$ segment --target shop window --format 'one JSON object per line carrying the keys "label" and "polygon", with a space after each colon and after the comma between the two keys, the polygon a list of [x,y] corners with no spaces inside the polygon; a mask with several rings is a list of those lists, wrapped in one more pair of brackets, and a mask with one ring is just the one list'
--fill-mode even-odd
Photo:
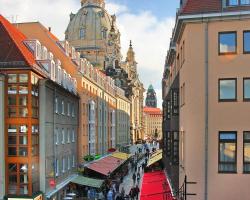
{"label": "shop window", "polygon": [[237,99],[237,83],[236,79],[220,79],[219,82],[219,101],[236,101]]}
{"label": "shop window", "polygon": [[237,33],[235,32],[220,32],[219,35],[219,55],[228,54],[236,54],[237,52]]}
{"label": "shop window", "polygon": [[246,173],[250,173],[250,132],[244,132],[243,139],[244,154],[243,161],[243,172]]}
{"label": "shop window", "polygon": [[236,132],[220,132],[219,135],[219,172],[222,173],[236,173],[237,169],[237,145],[237,137]]}
{"label": "shop window", "polygon": [[28,193],[28,185],[20,185],[20,189],[19,187],[20,191],[20,195],[27,195]]}
{"label": "shop window", "polygon": [[11,145],[16,145],[17,144],[17,140],[16,136],[8,136],[8,144]]}

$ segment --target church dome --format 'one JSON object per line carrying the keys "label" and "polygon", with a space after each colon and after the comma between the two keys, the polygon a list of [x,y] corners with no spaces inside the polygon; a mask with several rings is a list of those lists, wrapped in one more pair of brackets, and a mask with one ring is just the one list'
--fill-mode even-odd
{"label": "church dome", "polygon": [[[81,3],[82,7],[81,8],[77,13],[78,14],[70,14],[70,21],[65,33],[65,39],[66,39],[71,42],[72,41],[79,41],[77,40],[85,41],[89,41],[94,40],[92,41],[101,40],[106,40],[113,24],[115,23],[115,16],[110,16],[105,9],[105,5],[104,0],[82,0]],[[96,44],[91,44],[91,41],[89,45],[96,46]],[[113,27],[117,30],[115,26]],[[84,46],[86,47],[86,43]]]}

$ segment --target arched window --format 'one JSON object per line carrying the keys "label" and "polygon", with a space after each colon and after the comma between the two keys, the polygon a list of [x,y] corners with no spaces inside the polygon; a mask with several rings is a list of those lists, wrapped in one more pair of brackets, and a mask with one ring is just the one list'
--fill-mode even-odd
{"label": "arched window", "polygon": [[104,29],[102,32],[102,38],[105,39],[107,38],[107,30]]}
{"label": "arched window", "polygon": [[85,37],[85,29],[83,28],[81,28],[79,32],[79,35],[80,39],[84,39]]}

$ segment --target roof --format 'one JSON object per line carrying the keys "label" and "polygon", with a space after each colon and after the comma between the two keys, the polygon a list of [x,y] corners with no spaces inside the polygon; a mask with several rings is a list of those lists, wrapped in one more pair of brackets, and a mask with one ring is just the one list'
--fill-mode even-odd
{"label": "roof", "polygon": [[144,113],[151,114],[162,115],[162,112],[160,108],[146,107],[144,107],[143,110]]}
{"label": "roof", "polygon": [[153,84],[150,84],[148,90],[154,90],[153,86],[151,85]]}
{"label": "roof", "polygon": [[149,166],[153,164],[162,159],[162,149],[159,150],[157,150],[154,154],[153,153],[149,159],[147,166]]}
{"label": "roof", "polygon": [[75,183],[79,185],[87,186],[95,188],[100,188],[104,182],[104,180],[99,179],[95,179],[87,177],[85,177],[80,175],[76,177],[72,180],[70,181],[73,183]]}
{"label": "roof", "polygon": [[97,172],[103,175],[107,176],[114,171],[122,164],[126,161],[125,160],[117,158],[110,156],[108,156],[94,162],[87,166],[87,168]]}
{"label": "roof", "polygon": [[126,160],[131,157],[131,155],[126,153],[120,152],[116,152],[111,155],[111,156],[119,159]]}
{"label": "roof", "polygon": [[162,194],[165,192],[169,193],[169,195],[167,197],[168,200],[172,200],[174,199],[170,193],[171,190],[167,180],[164,172],[162,171],[157,171],[153,172],[145,173],[143,176],[142,186],[141,187],[140,200],[161,200],[166,199],[166,196]]}
{"label": "roof", "polygon": [[5,49],[5,51],[0,51],[0,60],[4,62],[17,61],[24,61],[27,65],[32,66],[35,64],[35,59],[31,51],[27,48],[23,42],[28,38],[6,19],[1,15],[0,16],[0,49]]}
{"label": "roof", "polygon": [[222,9],[221,0],[187,0],[186,4],[185,4],[181,10],[181,14],[194,14],[203,13],[216,12],[220,12]]}

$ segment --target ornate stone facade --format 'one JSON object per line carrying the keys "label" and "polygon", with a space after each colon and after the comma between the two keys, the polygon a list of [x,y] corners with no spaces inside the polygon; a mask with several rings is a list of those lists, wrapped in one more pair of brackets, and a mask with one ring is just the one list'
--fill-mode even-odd
{"label": "ornate stone facade", "polygon": [[147,107],[150,107],[157,108],[157,100],[156,93],[152,85],[150,85],[147,91],[146,104]]}
{"label": "ornate stone facade", "polygon": [[111,76],[115,81],[115,85],[123,89],[127,98],[131,101],[130,118],[131,141],[135,141],[140,138],[143,138],[143,96],[144,90],[143,85],[139,79],[139,76],[137,72],[137,63],[135,60],[135,54],[133,50],[132,44],[130,41],[130,46],[127,55],[126,60],[122,62],[120,39],[121,35],[116,25],[116,15],[109,15],[105,8],[105,0],[81,0],[81,9],[75,14],[70,13],[70,21],[65,33],[65,39],[67,39],[71,45],[75,47],[78,52],[80,52],[82,58],[85,58],[89,60],[93,66],[98,68],[109,76]]}

